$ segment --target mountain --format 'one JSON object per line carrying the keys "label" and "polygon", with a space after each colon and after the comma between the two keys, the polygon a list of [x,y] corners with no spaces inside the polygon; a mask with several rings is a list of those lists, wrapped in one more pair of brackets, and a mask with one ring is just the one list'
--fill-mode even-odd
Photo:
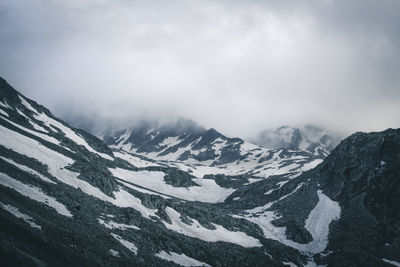
{"label": "mountain", "polygon": [[[197,176],[173,165],[186,164],[185,159],[176,161],[147,157],[114,147],[110,149],[103,141],[83,131],[72,127],[52,115],[48,109],[23,96],[0,78],[0,254],[3,266],[133,266],[318,266],[397,266],[400,262],[400,198],[400,129],[391,129],[378,133],[356,133],[342,141],[318,166],[306,172],[289,168],[279,173],[279,169],[285,169],[280,160],[270,162],[272,172],[268,175],[253,176],[249,174],[234,175],[220,174]],[[278,155],[272,151],[272,156],[296,159],[292,152],[281,149]],[[221,160],[218,155],[211,163]]]}
{"label": "mountain", "polygon": [[276,129],[268,129],[261,132],[255,137],[250,139],[251,142],[260,146],[271,149],[282,148],[290,150],[300,150],[307,151],[318,157],[325,158],[339,143],[342,138],[339,134],[329,132],[319,127],[310,125],[306,125],[303,127],[298,127],[282,126]]}
{"label": "mountain", "polygon": [[102,134],[104,142],[114,150],[120,152],[115,155],[126,159],[130,157],[151,160],[159,164],[176,167],[201,179],[206,175],[216,175],[220,174],[231,175],[244,175],[256,178],[265,178],[271,175],[290,173],[296,175],[315,166],[320,163],[321,159],[306,151],[289,151],[285,149],[268,149],[246,142],[239,138],[228,138],[214,129],[207,130],[190,120],[180,119],[173,123],[161,123],[154,121],[143,121],[128,128],[106,132]]}
{"label": "mountain", "polygon": [[[399,264],[400,238],[400,182],[398,178],[400,174],[400,129],[390,129],[379,133],[356,133],[341,142],[323,162],[315,168],[284,184],[291,189],[282,193],[283,187],[270,185],[276,182],[271,179],[266,179],[247,188],[242,188],[231,195],[227,200],[237,197],[241,197],[240,201],[247,203],[263,200],[256,207],[246,211],[242,217],[258,224],[263,230],[266,237],[275,238],[287,245],[313,254],[313,261],[321,265],[336,266],[387,266]],[[272,197],[275,192],[275,199],[262,198],[262,194]]]}

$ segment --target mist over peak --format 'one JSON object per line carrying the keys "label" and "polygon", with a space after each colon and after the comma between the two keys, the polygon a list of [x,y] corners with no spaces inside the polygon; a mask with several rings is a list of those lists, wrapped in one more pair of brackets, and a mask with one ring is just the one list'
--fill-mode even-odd
{"label": "mist over peak", "polygon": [[376,131],[400,125],[400,107],[400,68],[399,1],[295,1],[205,1],[193,2],[171,1],[102,1],[94,3],[90,1],[19,1],[5,0],[0,5],[0,73],[26,95],[44,104],[58,116],[69,121],[75,121],[85,128],[99,128],[104,124],[112,126],[129,125],[136,121],[156,119],[166,120],[183,116],[192,119],[207,128],[214,128],[230,136],[251,136],[267,128],[276,128],[282,125],[318,125],[348,134],[357,131]]}

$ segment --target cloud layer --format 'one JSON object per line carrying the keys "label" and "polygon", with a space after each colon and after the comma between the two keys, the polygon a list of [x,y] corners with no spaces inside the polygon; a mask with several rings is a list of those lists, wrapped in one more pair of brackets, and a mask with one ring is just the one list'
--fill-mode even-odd
{"label": "cloud layer", "polygon": [[208,127],[214,127],[229,135],[240,136],[252,135],[265,128],[289,124],[311,123],[344,132],[381,130],[388,127],[400,127],[400,23],[400,2],[396,0],[374,1],[370,0],[326,1],[133,1],[116,0],[87,1],[4,0],[0,4],[0,74],[22,92],[47,106],[58,115],[67,119],[83,117],[98,121],[110,121],[121,125],[145,118],[161,118],[188,117]]}

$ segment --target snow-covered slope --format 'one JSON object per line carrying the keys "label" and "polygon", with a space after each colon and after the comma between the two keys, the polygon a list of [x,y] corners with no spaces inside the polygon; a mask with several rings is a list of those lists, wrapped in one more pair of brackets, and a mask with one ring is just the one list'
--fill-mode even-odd
{"label": "snow-covered slope", "polygon": [[[83,131],[72,127],[55,117],[45,108],[20,94],[0,78],[0,253],[3,266],[164,266],[168,264],[218,266],[283,266],[287,264],[302,266],[317,264],[335,266],[383,266],[389,262],[399,262],[399,220],[400,130],[390,130],[380,133],[357,133],[345,140],[318,166],[306,172],[321,160],[309,153],[284,149],[264,149],[235,138],[228,138],[213,130],[205,130],[193,125],[187,130],[174,126],[169,134],[154,134],[147,132],[140,141],[125,132],[115,138],[115,146],[112,150],[101,140]],[[135,145],[134,150],[123,148],[130,143],[130,136]],[[204,157],[196,157],[203,152],[211,155]]]}
{"label": "snow-covered slope", "polygon": [[[209,210],[202,203],[222,202],[236,189],[219,186],[213,179],[198,179],[175,168],[160,165],[138,157],[134,158],[126,154],[116,152],[116,157],[102,141],[81,130],[75,129],[52,115],[47,109],[22,95],[9,86],[4,80],[0,79],[0,215],[2,223],[0,229],[0,247],[7,266],[9,260],[13,260],[12,265],[28,265],[44,261],[51,265],[71,265],[75,262],[84,265],[107,265],[108,260],[97,256],[102,254],[117,258],[119,265],[137,265],[146,258],[146,264],[155,265],[163,265],[165,256],[160,258],[159,250],[170,251],[170,255],[184,255],[188,260],[193,253],[183,246],[184,254],[180,250],[171,251],[170,242],[179,242],[184,237],[188,245],[207,246],[210,251],[213,246],[207,244],[218,242],[221,252],[228,253],[229,244],[234,244],[236,252],[252,247],[261,247],[259,240],[245,232],[245,227],[234,228],[231,224],[218,219],[225,215],[219,210]],[[53,258],[52,254],[39,254],[50,244],[52,251],[65,256]],[[22,236],[13,234],[13,231],[29,231],[30,241]],[[153,247],[157,240],[167,240],[157,245],[158,251],[146,250],[149,246]],[[91,237],[100,233],[99,242],[90,244]],[[206,222],[198,215],[206,213],[211,217]],[[190,218],[185,214],[187,210],[197,211]],[[39,250],[25,246],[31,242],[35,243]],[[135,231],[140,238],[132,240],[131,231]],[[82,246],[87,250],[82,257],[81,252]],[[128,162],[132,162],[143,169],[138,169]],[[178,180],[183,180],[184,186],[180,186]],[[190,221],[195,221],[197,226],[191,225]]]}
{"label": "snow-covered slope", "polygon": [[[104,133],[103,138],[106,143],[115,150],[114,155],[124,158],[130,157],[130,162],[137,167],[142,166],[144,160],[155,162],[159,164],[178,168],[193,175],[198,178],[202,178],[206,175],[216,175],[220,174],[233,176],[238,175],[247,175],[256,178],[266,178],[272,175],[290,174],[295,175],[312,168],[319,164],[322,160],[308,152],[302,151],[292,151],[285,149],[268,149],[246,142],[239,138],[230,138],[225,136],[213,129],[207,130],[190,121],[181,119],[175,123],[161,124],[154,122],[142,122],[137,125],[126,129]],[[140,158],[142,163],[138,162]]]}
{"label": "snow-covered slope", "polygon": [[333,133],[316,126],[308,125],[300,127],[283,126],[276,129],[268,129],[261,132],[256,137],[250,138],[251,142],[263,147],[271,149],[284,148],[291,150],[298,150],[307,151],[320,158],[325,158],[339,143],[342,138],[339,134]]}

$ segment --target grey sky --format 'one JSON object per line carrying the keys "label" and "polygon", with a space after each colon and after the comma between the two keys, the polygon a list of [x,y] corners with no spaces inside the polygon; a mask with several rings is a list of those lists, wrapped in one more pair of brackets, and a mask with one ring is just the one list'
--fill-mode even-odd
{"label": "grey sky", "polygon": [[214,127],[231,136],[247,136],[263,129],[282,125],[312,123],[347,133],[360,130],[368,131],[400,126],[400,0],[373,1],[369,0],[269,1],[138,1],[106,0],[96,1],[80,0],[62,1],[28,0],[24,1],[2,0],[0,4],[0,75],[25,94],[50,108],[56,114],[65,118],[87,117],[93,119],[112,119],[123,123],[144,118],[169,118],[179,116],[190,118],[207,127]]}

